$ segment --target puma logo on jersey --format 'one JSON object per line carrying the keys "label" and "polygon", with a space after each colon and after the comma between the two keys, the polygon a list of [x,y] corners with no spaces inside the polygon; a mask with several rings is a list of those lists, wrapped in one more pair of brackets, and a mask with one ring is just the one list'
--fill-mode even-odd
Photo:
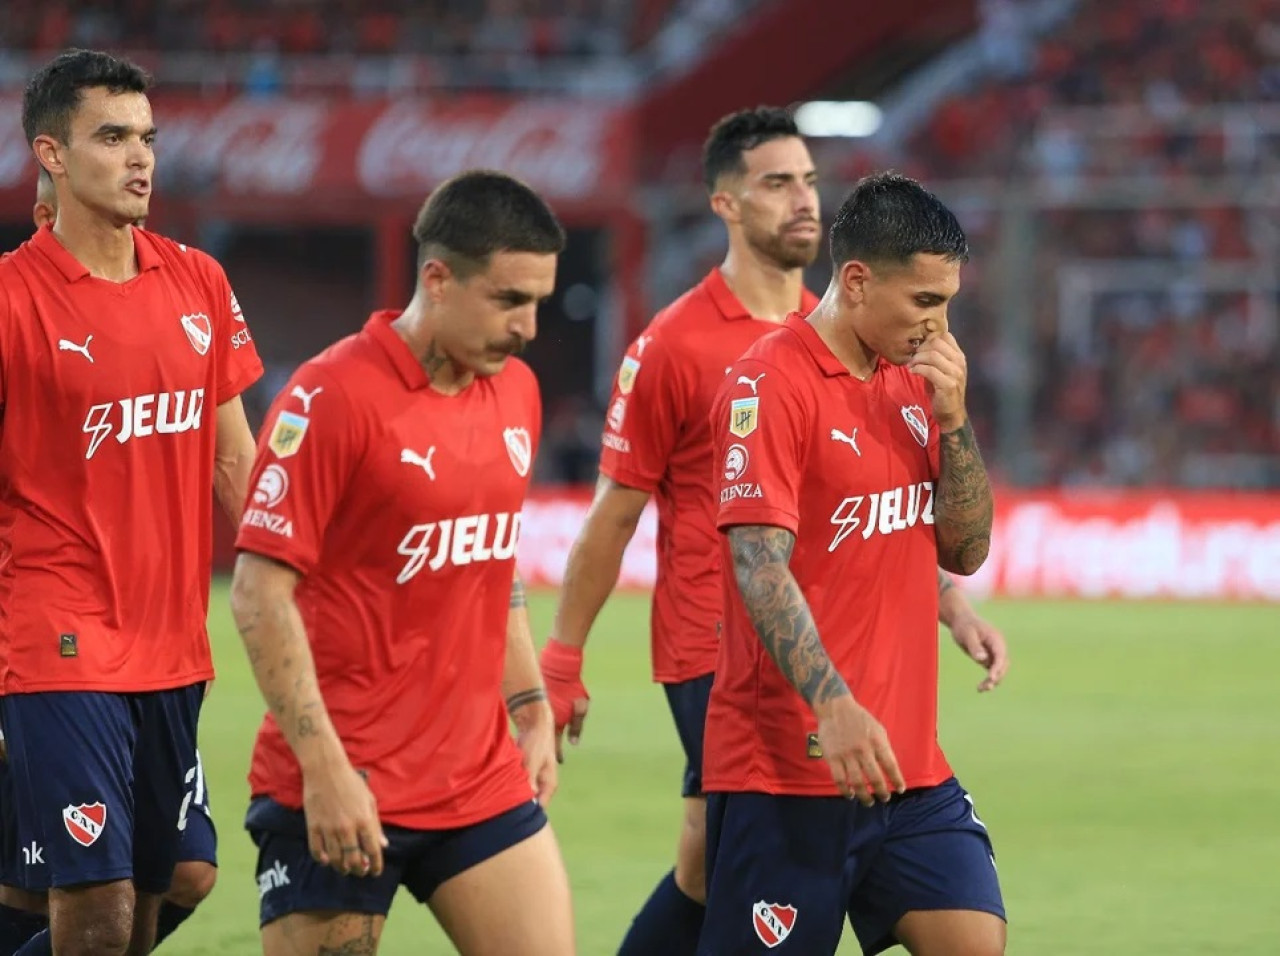
{"label": "puma logo on jersey", "polygon": [[132,439],[157,435],[184,433],[201,428],[204,398],[204,388],[198,388],[188,392],[180,390],[170,393],[147,394],[93,406],[88,410],[82,431],[91,436],[85,457],[90,460],[105,440],[113,435],[119,444],[124,444]]}
{"label": "puma logo on jersey", "polygon": [[857,443],[857,433],[858,429],[854,428],[851,433],[847,435],[837,429],[832,428],[830,434],[831,440],[845,443],[850,445],[860,458],[861,453]]}
{"label": "puma logo on jersey", "polygon": [[749,386],[754,394],[758,394],[757,388],[759,381],[768,373],[762,373],[753,379],[743,375],[739,376],[735,384],[745,384]]}
{"label": "puma logo on jersey", "polygon": [[83,355],[91,364],[95,362],[89,351],[89,345],[94,335],[89,335],[83,345],[79,345],[67,339],[59,339],[58,344],[59,351],[74,351]]}
{"label": "puma logo on jersey", "polygon": [[314,397],[323,391],[323,387],[318,387],[308,393],[298,385],[295,385],[290,392],[290,397],[295,397],[302,401],[305,413],[310,414],[310,404]]}
{"label": "puma logo on jersey", "polygon": [[934,525],[934,482],[927,481],[882,492],[847,497],[838,504],[829,521],[837,530],[828,547],[828,552],[834,552],[845,539],[855,531],[861,529],[861,537],[866,540],[876,533],[887,535],[912,528],[918,523]]}
{"label": "puma logo on jersey", "polygon": [[498,513],[473,515],[414,525],[403,538],[397,549],[398,553],[409,558],[395,579],[398,584],[405,584],[425,568],[435,573],[446,565],[461,566],[493,560],[508,560],[514,557],[519,536],[520,514]]}
{"label": "puma logo on jersey", "polygon": [[424,457],[410,449],[403,449],[401,453],[400,462],[421,467],[433,482],[436,478],[432,464],[435,446],[430,446]]}

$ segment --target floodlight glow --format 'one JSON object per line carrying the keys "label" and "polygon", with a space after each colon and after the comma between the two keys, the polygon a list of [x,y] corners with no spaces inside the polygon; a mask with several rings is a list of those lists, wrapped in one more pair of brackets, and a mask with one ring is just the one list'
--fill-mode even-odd
{"label": "floodlight glow", "polygon": [[872,136],[879,130],[883,118],[881,109],[874,103],[866,101],[812,101],[802,105],[795,111],[795,120],[802,135],[809,137],[837,137],[860,138]]}

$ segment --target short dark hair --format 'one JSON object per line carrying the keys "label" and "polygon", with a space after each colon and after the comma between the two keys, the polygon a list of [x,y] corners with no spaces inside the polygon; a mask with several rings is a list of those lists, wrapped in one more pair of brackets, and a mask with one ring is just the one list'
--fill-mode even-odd
{"label": "short dark hair", "polygon": [[779,107],[759,106],[729,114],[719,119],[711,129],[703,149],[703,167],[704,181],[708,190],[713,192],[720,177],[727,173],[743,174],[746,170],[743,153],[775,139],[801,136],[791,112]]}
{"label": "short dark hair", "polygon": [[151,85],[151,77],[133,62],[102,52],[70,48],[56,57],[31,76],[24,90],[22,117],[24,132],[30,145],[38,135],[49,135],[64,143],[69,142],[71,117],[82,101],[82,90],[103,86],[113,95],[127,92],[146,93]]}
{"label": "short dark hair", "polygon": [[950,261],[964,262],[968,261],[968,245],[965,233],[955,216],[939,199],[914,180],[890,170],[866,177],[857,183],[838,211],[830,229],[830,245],[833,264],[837,270],[850,260],[905,265],[916,254],[940,255]]}
{"label": "short dark hair", "polygon": [[504,173],[488,170],[471,170],[449,179],[435,189],[421,208],[413,228],[413,235],[418,244],[418,267],[433,258],[442,259],[462,279],[484,269],[497,251],[559,254],[565,246],[565,232],[546,202],[528,185]]}

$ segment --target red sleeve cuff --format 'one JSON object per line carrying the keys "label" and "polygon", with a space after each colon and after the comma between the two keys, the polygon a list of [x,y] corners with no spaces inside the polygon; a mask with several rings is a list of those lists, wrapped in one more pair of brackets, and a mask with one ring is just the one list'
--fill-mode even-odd
{"label": "red sleeve cuff", "polygon": [[239,374],[233,376],[230,380],[218,383],[216,404],[222,404],[238,396],[263,376],[264,366],[260,360],[255,360],[252,364],[240,370]]}
{"label": "red sleeve cuff", "polygon": [[599,469],[602,474],[621,485],[651,494],[655,492],[661,480],[661,474],[652,477],[632,468],[622,466],[602,456]]}
{"label": "red sleeve cuff", "polygon": [[798,533],[798,516],[782,509],[756,506],[758,507],[737,507],[721,510],[717,517],[717,528],[722,532],[733,526],[765,526],[782,528],[794,534]]}

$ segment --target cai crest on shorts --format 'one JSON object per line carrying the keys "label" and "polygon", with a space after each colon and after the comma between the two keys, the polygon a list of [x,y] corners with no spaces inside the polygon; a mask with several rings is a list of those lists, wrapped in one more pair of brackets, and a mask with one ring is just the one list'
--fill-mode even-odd
{"label": "cai crest on shorts", "polygon": [[90,804],[70,805],[64,808],[62,812],[65,827],[71,838],[84,847],[88,847],[95,843],[105,828],[107,808],[101,801]]}
{"label": "cai crest on shorts", "polygon": [[764,945],[771,949],[781,944],[790,934],[795,925],[797,910],[794,906],[787,904],[771,903],[761,900],[754,904],[752,910],[753,926],[757,936]]}

